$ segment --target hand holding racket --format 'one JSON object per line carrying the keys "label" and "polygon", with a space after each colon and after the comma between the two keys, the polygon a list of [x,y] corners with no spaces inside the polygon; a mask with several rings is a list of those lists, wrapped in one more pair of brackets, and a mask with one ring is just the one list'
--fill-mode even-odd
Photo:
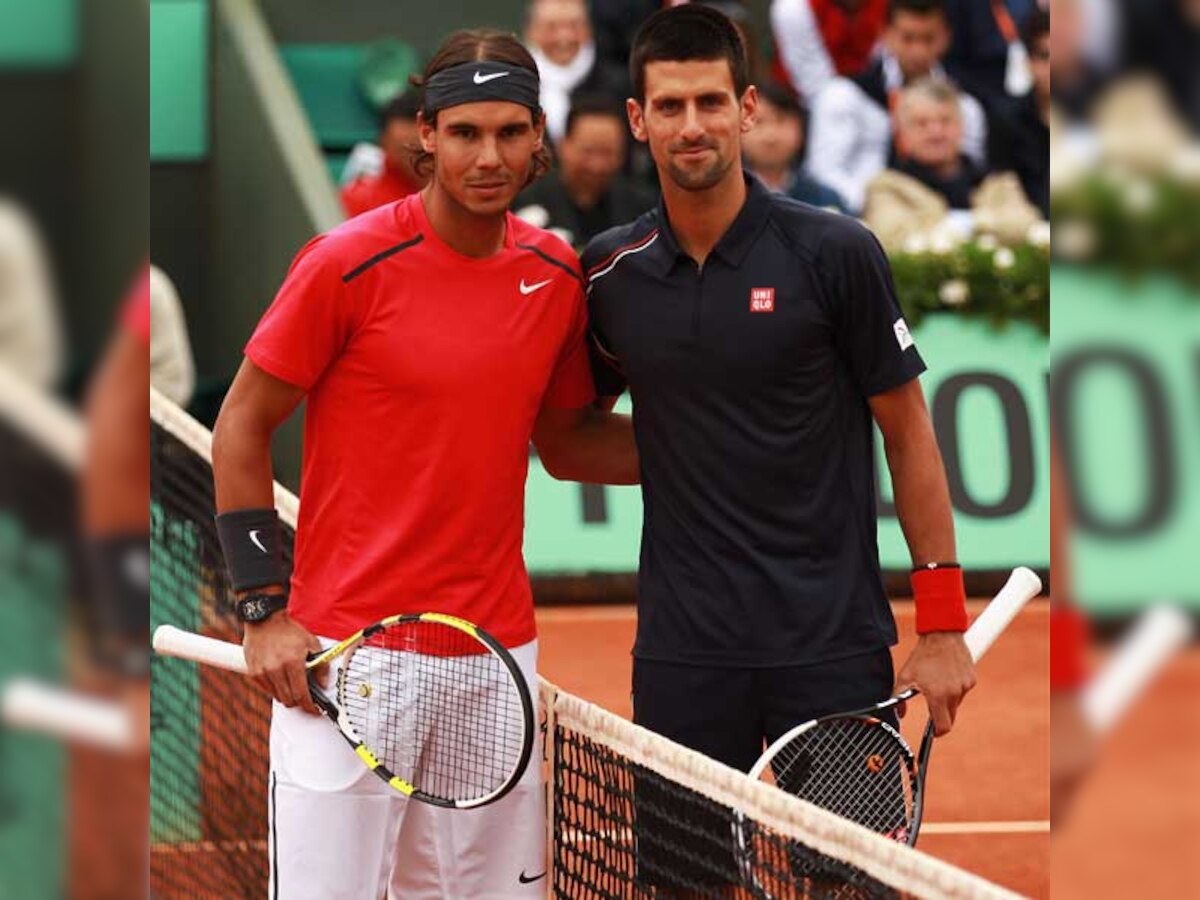
{"label": "hand holding racket", "polygon": [[312,715],[321,715],[321,710],[317,705],[307,685],[310,680],[323,687],[326,680],[328,665],[310,667],[306,664],[312,657],[321,653],[322,649],[318,639],[297,622],[282,611],[260,623],[245,626],[242,646],[248,671],[261,689],[289,708],[298,708]]}
{"label": "hand holding racket", "polygon": [[[772,743],[750,771],[751,776],[770,780],[786,791],[901,842],[914,844],[919,830],[923,803],[923,787],[933,735],[932,720],[926,729],[918,765],[911,750],[899,732],[876,715],[918,695],[916,688],[909,688],[890,698],[862,709],[825,716],[796,726]],[[972,661],[980,659],[1026,603],[1041,591],[1040,579],[1028,568],[1019,568],[964,635]]]}
{"label": "hand holding racket", "polygon": [[[504,797],[524,773],[532,752],[535,728],[531,693],[515,660],[493,637],[467,621],[437,613],[391,616],[312,656],[307,661],[307,689],[313,702],[337,727],[365,765],[398,792],[441,807],[474,808]],[[155,631],[153,645],[158,654],[183,658],[244,674],[248,673],[243,647],[163,625]],[[328,692],[315,674],[326,666],[338,669]]]}
{"label": "hand holding racket", "polygon": [[[894,691],[896,697],[908,698],[920,693],[924,693],[935,736],[942,737],[950,732],[961,702],[976,683],[973,658],[962,634],[954,632],[935,632],[921,635],[916,646],[897,675]],[[904,719],[907,709],[906,699],[900,699],[896,706],[899,717]]]}

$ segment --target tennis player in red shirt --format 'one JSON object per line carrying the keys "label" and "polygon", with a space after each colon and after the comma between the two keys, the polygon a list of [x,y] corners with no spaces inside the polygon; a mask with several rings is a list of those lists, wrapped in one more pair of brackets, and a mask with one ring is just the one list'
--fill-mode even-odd
{"label": "tennis player in red shirt", "polygon": [[[303,671],[307,653],[390,614],[434,610],[461,616],[482,626],[510,649],[536,692],[536,635],[530,587],[522,556],[524,493],[529,441],[555,477],[610,483],[636,483],[638,468],[630,421],[596,410],[585,344],[585,303],[577,260],[565,242],[508,214],[512,198],[548,166],[536,63],[512,35],[473,31],[450,36],[424,72],[418,169],[433,175],[424,191],[355,218],[304,246],[250,341],[215,428],[213,449],[219,531],[245,628],[244,648],[251,671],[274,697],[270,774],[272,895],[293,900],[540,896],[544,895],[544,796],[536,762],[506,798],[475,811],[444,810],[398,797],[362,766],[336,730],[316,716]],[[280,530],[272,499],[271,433],[306,399],[302,489],[290,597],[280,559]]]}

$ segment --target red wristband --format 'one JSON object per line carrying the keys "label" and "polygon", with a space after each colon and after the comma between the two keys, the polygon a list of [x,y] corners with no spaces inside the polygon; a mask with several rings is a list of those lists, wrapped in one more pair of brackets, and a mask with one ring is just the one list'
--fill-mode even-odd
{"label": "red wristband", "polygon": [[1089,630],[1086,618],[1073,606],[1054,604],[1050,614],[1050,686],[1052,691],[1071,691],[1080,688],[1087,676],[1085,661]]}
{"label": "red wristband", "polygon": [[941,631],[964,632],[968,626],[966,607],[966,597],[962,569],[957,566],[916,569],[911,573],[911,581],[916,609],[916,630],[918,634]]}

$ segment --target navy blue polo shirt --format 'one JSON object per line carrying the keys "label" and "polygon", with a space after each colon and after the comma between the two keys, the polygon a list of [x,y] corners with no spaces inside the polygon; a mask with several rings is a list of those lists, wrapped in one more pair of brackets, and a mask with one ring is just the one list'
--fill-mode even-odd
{"label": "navy blue polo shirt", "polygon": [[877,549],[872,420],[867,399],[916,378],[925,368],[900,313],[887,259],[875,237],[856,220],[781,197],[747,175],[748,196],[740,213],[701,268],[679,248],[663,205],[590,241],[582,256],[589,292],[594,376],[599,394],[614,397],[629,388],[641,462],[644,508],[635,657],[718,666],[776,666],[828,661],[895,643],[895,625],[882,585]]}

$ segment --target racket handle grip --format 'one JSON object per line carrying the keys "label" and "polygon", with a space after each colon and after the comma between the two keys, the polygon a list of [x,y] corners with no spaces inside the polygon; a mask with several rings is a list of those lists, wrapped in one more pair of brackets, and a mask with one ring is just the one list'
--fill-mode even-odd
{"label": "racket handle grip", "polygon": [[155,652],[161,655],[185,659],[246,675],[248,671],[243,650],[240,645],[191,633],[170,625],[161,625],[154,631],[152,646]]}
{"label": "racket handle grip", "polygon": [[1129,706],[1143,691],[1172,656],[1191,639],[1194,627],[1190,618],[1178,608],[1160,603],[1144,613],[1110,658],[1104,670],[1089,683],[1082,694],[1081,702],[1085,718],[1097,733],[1104,734],[1112,730]]}
{"label": "racket handle grip", "polygon": [[8,725],[33,730],[64,739],[117,751],[131,749],[134,744],[134,725],[123,705],[73,693],[66,690],[25,678],[13,678],[0,691],[0,721]]}
{"label": "racket handle grip", "polygon": [[1005,585],[970,627],[964,637],[973,660],[977,661],[983,657],[1024,606],[1042,591],[1041,581],[1033,571],[1025,567],[1015,568]]}

